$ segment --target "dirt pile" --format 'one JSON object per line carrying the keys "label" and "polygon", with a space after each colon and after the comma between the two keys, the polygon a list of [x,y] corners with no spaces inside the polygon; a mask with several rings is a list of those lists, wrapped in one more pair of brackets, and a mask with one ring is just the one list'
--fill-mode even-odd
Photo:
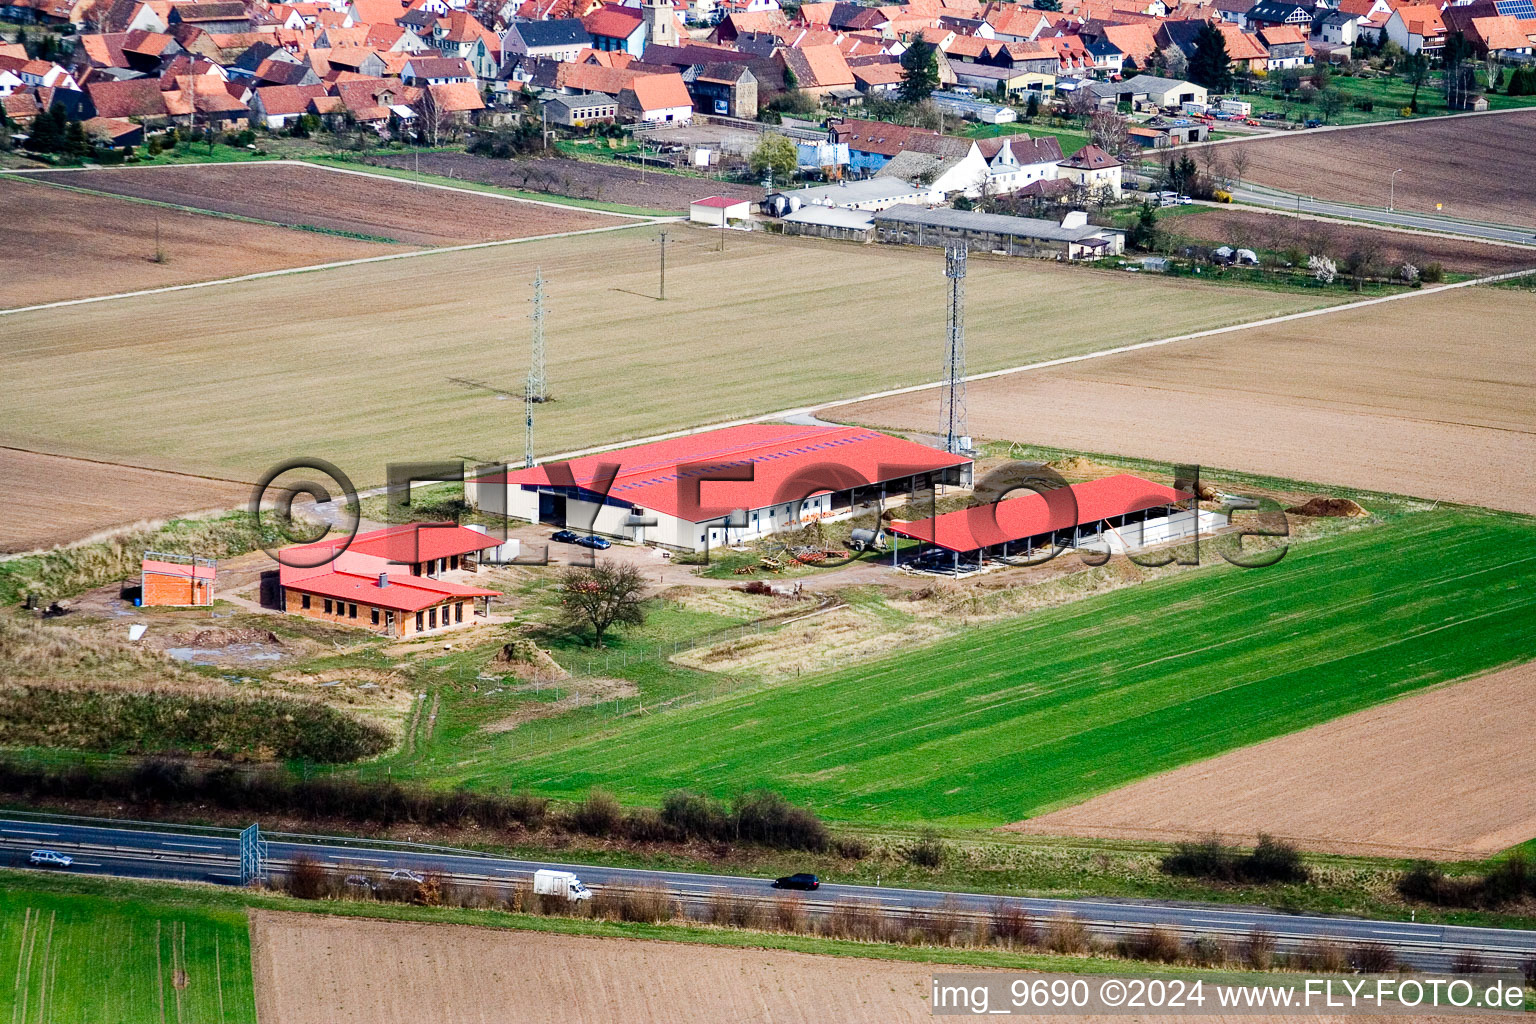
{"label": "dirt pile", "polygon": [[201,649],[215,649],[241,644],[260,644],[282,646],[282,641],[270,630],[255,628],[206,627],[157,637],[156,646],[163,648],[191,647]]}
{"label": "dirt pile", "polygon": [[1368,511],[1353,500],[1341,498],[1317,496],[1300,505],[1293,506],[1284,510],[1289,514],[1313,517],[1346,518],[1364,518],[1370,515]]}
{"label": "dirt pile", "polygon": [[522,638],[504,644],[492,660],[492,667],[497,670],[508,672],[522,679],[541,682],[568,678],[570,674],[532,640]]}

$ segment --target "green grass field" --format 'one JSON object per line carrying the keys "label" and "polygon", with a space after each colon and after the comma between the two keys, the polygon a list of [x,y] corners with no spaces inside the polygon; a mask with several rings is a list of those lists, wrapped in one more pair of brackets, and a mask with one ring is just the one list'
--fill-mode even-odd
{"label": "green grass field", "polygon": [[1054,128],[1031,123],[1013,123],[997,125],[979,123],[971,125],[958,133],[968,138],[979,139],[991,138],[1005,135],[1026,134],[1030,137],[1053,136],[1057,139],[1064,156],[1070,156],[1088,144],[1088,137],[1086,132],[1069,128]]}
{"label": "green grass field", "polygon": [[594,784],[609,787],[624,798],[652,801],[676,786],[722,793],[767,784],[835,819],[894,822],[927,820],[982,825],[1022,819],[1178,765],[1321,722],[1426,686],[1536,656],[1536,641],[1528,627],[1536,602],[1536,522],[1522,517],[1446,507],[1293,549],[1279,565],[1258,571],[1222,567],[1160,580],[971,631],[963,636],[879,662],[720,697],[694,708],[646,717],[587,740],[468,775],[473,784],[528,786],[550,794],[576,794]]}
{"label": "green grass field", "polygon": [[[1414,93],[1413,87],[1401,76],[1367,78],[1334,75],[1329,85],[1344,94],[1347,104],[1327,122],[1336,125],[1402,120],[1401,109],[1408,107]],[[1273,77],[1277,94],[1248,94],[1238,98],[1252,102],[1254,114],[1278,110],[1297,122],[1320,116],[1317,103],[1297,103],[1294,93],[1290,101],[1278,92],[1278,71]],[[1441,78],[1437,73],[1418,90],[1418,117],[1443,116],[1453,112],[1446,105]],[[1536,97],[1528,96],[1511,97],[1501,92],[1486,94],[1491,111],[1536,105]],[[1375,104],[1370,111],[1361,110],[1355,104],[1366,99]],[[1311,73],[1307,71],[1302,74],[1304,80]]]}
{"label": "green grass field", "polygon": [[[384,482],[386,462],[455,458],[492,461],[522,452],[522,381],[528,371],[530,280],[542,268],[546,283],[548,371],[555,400],[539,409],[535,429],[537,451],[551,453],[936,379],[942,372],[945,279],[939,251],[733,235],[722,253],[717,232],[674,227],[667,249],[667,301],[659,302],[657,228],[645,228],[414,258],[5,316],[7,370],[28,387],[0,390],[0,443],[35,450],[251,480],[277,461],[312,455],[333,461],[360,486]],[[1277,293],[1053,265],[1045,261],[977,257],[968,276],[969,369],[984,371],[1337,303],[1339,296]],[[124,334],[123,323],[149,325]]]}
{"label": "green grass field", "polygon": [[11,986],[0,985],[0,1015],[14,1022],[49,1021],[111,1024],[256,1021],[249,938],[245,914],[242,909],[175,905],[148,899],[116,899],[98,895],[60,894],[8,886],[0,889],[0,961],[14,978]]}

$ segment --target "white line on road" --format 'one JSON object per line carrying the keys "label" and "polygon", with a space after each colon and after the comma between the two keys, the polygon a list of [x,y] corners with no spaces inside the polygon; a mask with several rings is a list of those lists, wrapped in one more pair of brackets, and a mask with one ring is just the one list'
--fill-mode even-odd
{"label": "white line on road", "polygon": [[3,832],[20,836],[47,838],[55,838],[59,837],[60,833],[54,832],[38,832],[10,829],[0,829],[0,832]]}
{"label": "white line on road", "polygon": [[200,844],[184,843],[166,841],[162,845],[168,847],[177,847],[189,849],[214,851],[218,852],[227,848],[217,846]]}

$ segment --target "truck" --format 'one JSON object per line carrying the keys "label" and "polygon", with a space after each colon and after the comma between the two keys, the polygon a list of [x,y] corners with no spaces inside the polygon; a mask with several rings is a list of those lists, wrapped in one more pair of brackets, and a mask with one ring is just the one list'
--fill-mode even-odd
{"label": "truck", "polygon": [[592,893],[573,872],[553,870],[536,870],[534,874],[534,894],[559,896],[570,902],[574,903],[593,898]]}
{"label": "truck", "polygon": [[1222,99],[1220,103],[1220,109],[1225,112],[1245,118],[1252,116],[1252,103],[1233,99]]}

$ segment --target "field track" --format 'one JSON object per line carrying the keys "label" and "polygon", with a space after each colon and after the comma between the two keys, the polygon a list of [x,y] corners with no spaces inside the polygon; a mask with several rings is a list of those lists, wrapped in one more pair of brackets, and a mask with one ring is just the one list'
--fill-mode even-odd
{"label": "field track", "polygon": [[[1142,456],[1536,513],[1536,380],[1536,349],[1528,344],[1528,325],[1536,315],[1536,293],[1480,287],[1462,288],[1077,363],[975,382],[968,387],[969,426],[974,435],[1088,451]],[[900,429],[930,429],[937,420],[937,390],[836,407],[823,413],[830,418]]]}
{"label": "field track", "polygon": [[1409,697],[1151,778],[1008,828],[1027,833],[1182,841],[1215,834],[1229,841],[1252,842],[1263,831],[1282,837],[1305,849],[1346,854],[1455,860],[1485,858],[1536,836],[1536,759],[1531,756],[1530,724],[1536,720],[1536,662]]}

